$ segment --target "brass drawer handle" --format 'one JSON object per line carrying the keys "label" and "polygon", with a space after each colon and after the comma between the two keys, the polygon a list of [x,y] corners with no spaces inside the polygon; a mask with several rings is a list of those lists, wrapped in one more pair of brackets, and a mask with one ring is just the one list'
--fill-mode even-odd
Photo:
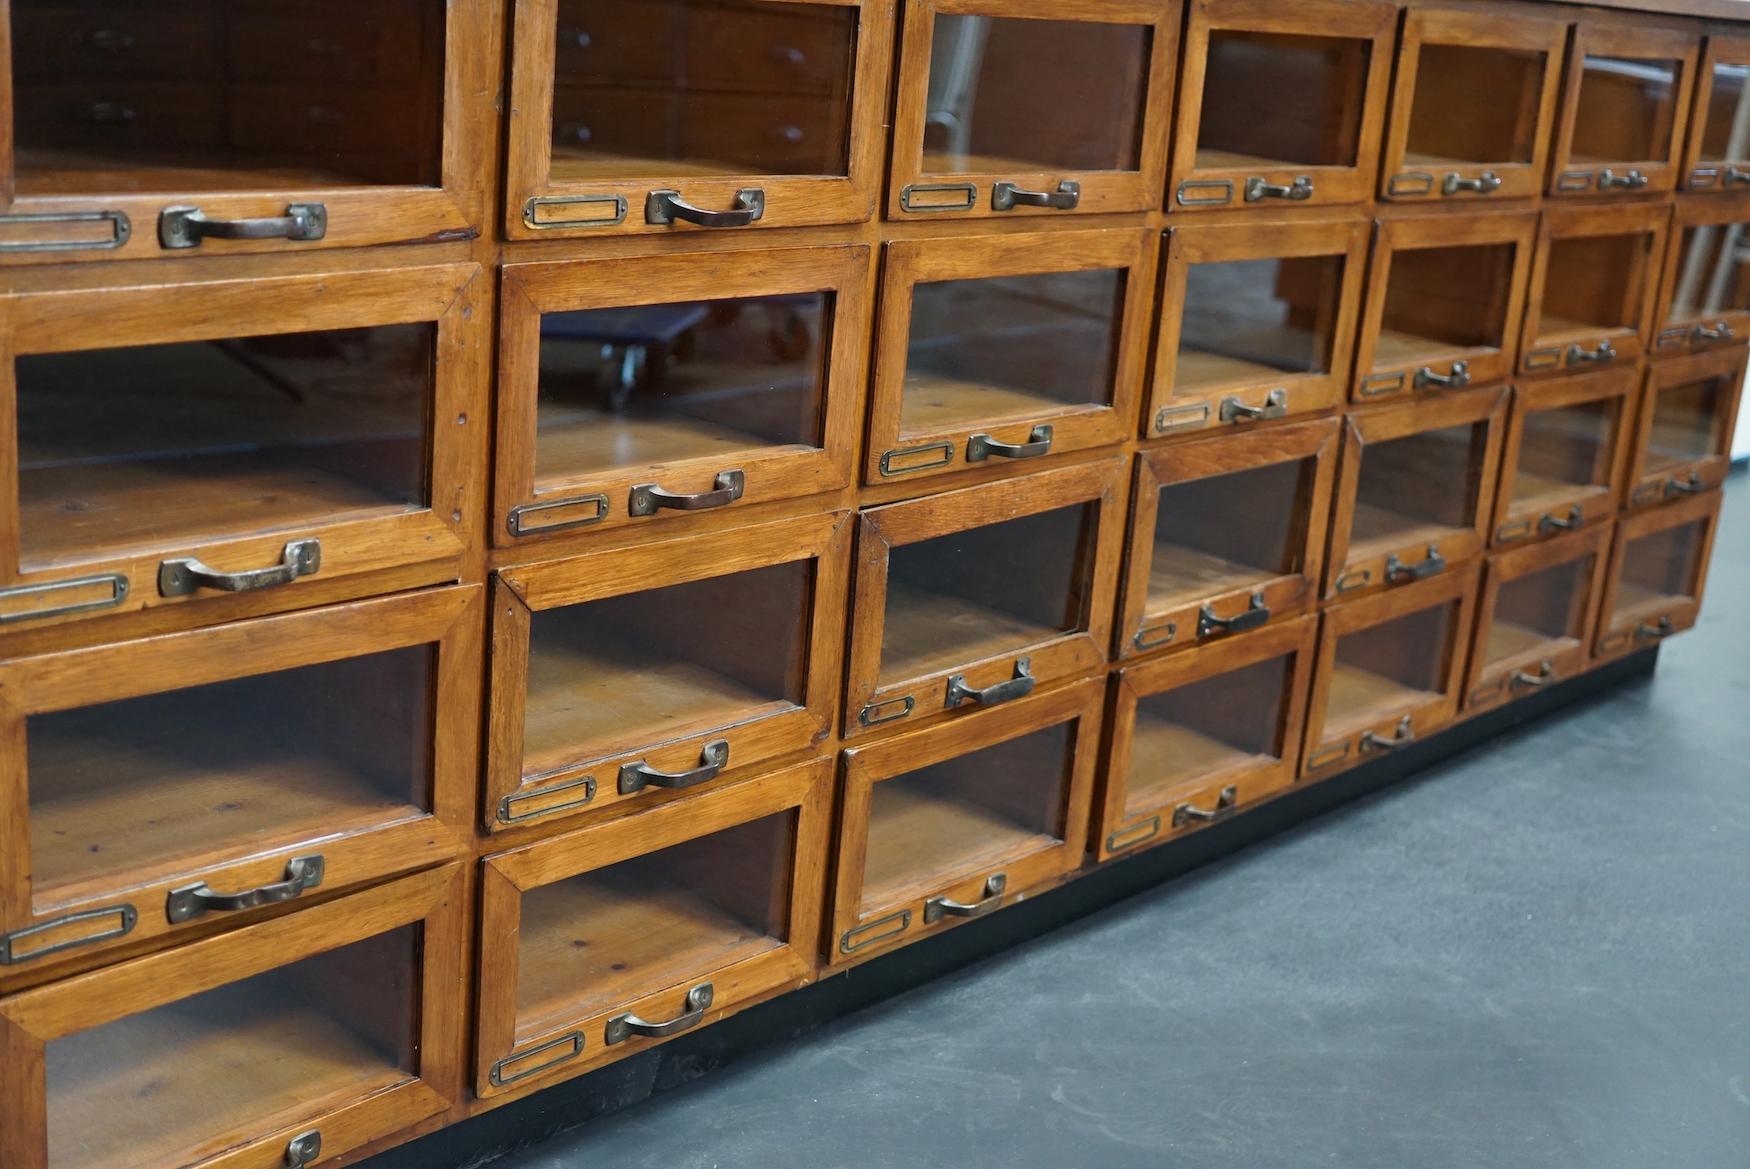
{"label": "brass drawer handle", "polygon": [[121,102],[107,101],[98,101],[87,107],[86,114],[89,121],[100,124],[115,125],[129,124],[137,120],[137,112],[133,107]]}
{"label": "brass drawer handle", "polygon": [[982,689],[971,688],[966,683],[964,674],[950,675],[947,684],[945,707],[952,710],[964,701],[970,700],[981,706],[995,706],[1031,694],[1036,684],[1036,678],[1030,673],[1030,657],[1017,660],[1012,678]]}
{"label": "brass drawer handle", "polygon": [[1472,379],[1472,373],[1467,360],[1457,360],[1451,363],[1449,374],[1438,374],[1431,366],[1423,366],[1416,371],[1413,381],[1413,388],[1422,389],[1431,386],[1442,388],[1457,388],[1469,385]]}
{"label": "brass drawer handle", "polygon": [[1395,729],[1393,737],[1388,739],[1371,730],[1364,732],[1360,739],[1360,752],[1386,752],[1393,751],[1415,742],[1415,738],[1411,716],[1406,715],[1400,720]]}
{"label": "brass drawer handle", "polygon": [[1063,210],[1071,210],[1078,207],[1081,191],[1079,182],[1065,180],[1060,182],[1056,191],[1034,191],[1025,189],[1012,182],[1000,181],[993,185],[991,205],[994,211],[1007,211],[1019,206],[1029,206]]}
{"label": "brass drawer handle", "polygon": [[1597,184],[1599,190],[1608,190],[1613,188],[1638,189],[1646,187],[1649,183],[1648,177],[1637,168],[1631,168],[1625,173],[1619,174],[1608,168],[1600,173]]}
{"label": "brass drawer handle", "polygon": [[178,558],[161,562],[158,575],[158,588],[162,596],[169,597],[189,595],[202,588],[226,592],[249,592],[288,584],[301,577],[315,574],[321,566],[320,540],[308,539],[285,544],[280,563],[265,568],[228,573],[211,568],[195,558]]}
{"label": "brass drawer handle", "polygon": [[1465,178],[1456,172],[1449,172],[1445,177],[1442,188],[1443,194],[1449,196],[1468,191],[1480,194],[1488,194],[1500,189],[1502,181],[1499,175],[1491,170],[1482,173],[1475,178]]}
{"label": "brass drawer handle", "polygon": [[1287,391],[1280,388],[1268,392],[1262,406],[1249,406],[1236,396],[1224,397],[1219,408],[1219,420],[1224,423],[1270,420],[1282,418],[1287,414]]}
{"label": "brass drawer handle", "polygon": [[136,44],[136,38],[132,33],[122,30],[98,29],[78,36],[74,39],[82,46],[109,52],[119,52],[133,49]]}
{"label": "brass drawer handle", "polygon": [[669,1036],[688,1029],[698,1024],[713,1002],[714,986],[708,982],[694,986],[688,993],[685,1002],[687,1010],[675,1018],[660,1022],[647,1021],[629,1013],[614,1016],[607,1021],[604,1031],[604,1043],[610,1047],[636,1036],[659,1038]]}
{"label": "brass drawer handle", "polygon": [[728,765],[730,749],[728,739],[719,739],[708,742],[702,749],[700,766],[689,770],[670,773],[651,768],[646,761],[642,760],[620,766],[618,778],[618,789],[621,795],[635,794],[648,786],[674,790],[684,789],[714,779]]}
{"label": "brass drawer handle", "polygon": [[968,441],[966,456],[967,462],[981,462],[992,456],[1011,459],[1025,459],[1043,456],[1051,450],[1055,429],[1050,425],[1039,425],[1030,430],[1027,442],[1015,444],[1000,442],[988,434],[982,433],[973,434]]}
{"label": "brass drawer handle", "polygon": [[284,1158],[285,1169],[305,1169],[316,1162],[321,1156],[322,1140],[320,1131],[312,1129],[294,1137],[288,1143]]}
{"label": "brass drawer handle", "polygon": [[1310,199],[1314,192],[1314,184],[1309,176],[1300,176],[1287,186],[1270,184],[1260,177],[1247,178],[1244,190],[1244,200],[1249,203],[1269,198],[1303,201]]}
{"label": "brass drawer handle", "polygon": [[1251,593],[1248,606],[1245,610],[1227,618],[1217,617],[1211,605],[1205,603],[1200,610],[1197,631],[1199,640],[1219,632],[1240,633],[1261,627],[1270,620],[1271,612],[1265,603],[1263,593],[1259,591]]}
{"label": "brass drawer handle", "polygon": [[645,211],[646,223],[653,225],[672,225],[679,219],[707,228],[726,228],[745,227],[762,218],[765,208],[765,195],[762,188],[744,188],[737,191],[734,209],[713,212],[686,202],[677,190],[655,190],[648,194]]}
{"label": "brass drawer handle", "polygon": [[172,924],[191,920],[212,911],[235,912],[295,899],[307,890],[318,887],[326,874],[323,855],[293,858],[288,864],[282,881],[237,893],[225,894],[214,892],[205,881],[171,890],[166,900],[166,918]]}
{"label": "brass drawer handle", "polygon": [[1553,662],[1547,659],[1541,662],[1536,673],[1516,669],[1510,677],[1509,683],[1512,687],[1533,689],[1543,687],[1557,677]]}
{"label": "brass drawer handle", "polygon": [[159,236],[162,247],[173,250],[199,247],[204,239],[249,240],[285,239],[291,241],[311,241],[323,239],[326,235],[327,215],[325,203],[290,203],[284,216],[263,218],[223,219],[208,217],[198,206],[178,206],[165,208],[160,215]]}
{"label": "brass drawer handle", "polygon": [[1693,495],[1702,493],[1707,487],[1696,472],[1691,472],[1686,476],[1681,478],[1675,477],[1670,478],[1665,485],[1665,493],[1668,498],[1679,495]]}
{"label": "brass drawer handle", "polygon": [[1547,535],[1557,531],[1572,531],[1582,527],[1584,520],[1584,509],[1580,504],[1574,504],[1565,518],[1559,517],[1552,513],[1545,513],[1539,517],[1538,530],[1540,534]]}
{"label": "brass drawer handle", "polygon": [[1589,350],[1578,344],[1571,344],[1567,347],[1566,356],[1568,364],[1585,363],[1607,363],[1616,359],[1619,354],[1609,339],[1600,342],[1595,348]]}
{"label": "brass drawer handle", "polygon": [[1741,170],[1736,167],[1728,167],[1722,178],[1722,185],[1726,187],[1737,185],[1750,185],[1750,171]]}
{"label": "brass drawer handle", "polygon": [[715,476],[715,490],[693,494],[672,493],[653,483],[638,484],[631,488],[627,510],[632,517],[651,516],[664,509],[687,511],[707,510],[728,505],[742,498],[745,487],[745,474],[740,470],[726,470]]}
{"label": "brass drawer handle", "polygon": [[1424,559],[1415,564],[1407,564],[1400,560],[1396,553],[1388,554],[1384,569],[1384,576],[1388,582],[1411,581],[1424,579],[1443,571],[1447,566],[1447,562],[1438,549],[1437,545],[1431,544],[1427,546]]}
{"label": "brass drawer handle", "polygon": [[1657,623],[1649,624],[1644,622],[1637,624],[1634,633],[1635,637],[1640,640],[1660,640],[1670,636],[1675,632],[1670,617],[1666,615],[1658,618]]}
{"label": "brass drawer handle", "polygon": [[1212,823],[1225,820],[1237,811],[1238,785],[1229,785],[1220,791],[1215,807],[1211,809],[1202,809],[1188,802],[1175,807],[1172,817],[1172,826],[1177,829],[1191,823]]}
{"label": "brass drawer handle", "polygon": [[984,915],[1001,905],[1006,887],[1006,873],[997,873],[989,877],[985,883],[982,900],[974,903],[957,902],[943,896],[933,897],[927,900],[923,917],[925,924],[935,923],[945,917],[974,918]]}
{"label": "brass drawer handle", "polygon": [[1698,324],[1691,329],[1691,338],[1698,341],[1710,341],[1731,340],[1735,335],[1734,331],[1729,322],[1721,321],[1710,327]]}

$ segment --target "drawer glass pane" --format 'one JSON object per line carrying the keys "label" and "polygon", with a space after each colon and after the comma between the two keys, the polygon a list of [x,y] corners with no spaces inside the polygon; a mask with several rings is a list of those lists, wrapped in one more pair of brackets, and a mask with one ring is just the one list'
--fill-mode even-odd
{"label": "drawer glass pane", "polygon": [[1316,462],[1307,458],[1166,485],[1160,491],[1150,568],[1148,607],[1156,611],[1193,602],[1301,570]]}
{"label": "drawer glass pane", "polygon": [[407,926],[48,1043],[47,1052],[48,1165],[53,1169],[166,1169],[202,1160],[229,1137],[240,1140],[309,1118],[414,1078],[420,927]]}
{"label": "drawer glass pane", "polygon": [[[1685,322],[1733,311],[1750,311],[1750,253],[1746,252],[1745,223],[1692,226],[1683,230],[1670,310],[1666,318],[1668,323]],[[1750,154],[1750,142],[1743,151]]]}
{"label": "drawer glass pane", "polygon": [[1281,737],[1291,658],[1284,655],[1138,699],[1133,730],[1125,816],[1129,817],[1161,806],[1172,798],[1175,790],[1217,773],[1253,767],[1278,760],[1282,751]]}
{"label": "drawer glass pane", "polygon": [[534,774],[578,760],[609,744],[629,750],[674,736],[720,728],[773,709],[801,706],[812,594],[813,562],[802,560],[533,613],[525,717],[525,774]]}
{"label": "drawer glass pane", "polygon": [[1346,734],[1437,697],[1443,692],[1453,605],[1447,604],[1425,609],[1341,636],[1337,642],[1330,678],[1324,733],[1327,738]]}
{"label": "drawer glass pane", "polygon": [[1396,545],[1437,540],[1457,529],[1469,528],[1474,524],[1486,439],[1486,423],[1424,431],[1396,439],[1366,445],[1362,455],[1351,533],[1352,545],[1375,543]]}
{"label": "drawer glass pane", "polygon": [[1624,547],[1615,596],[1614,611],[1617,615],[1646,606],[1679,602],[1692,598],[1697,584],[1703,527],[1699,521],[1628,540]]}
{"label": "drawer glass pane", "polygon": [[1111,403],[1125,287],[1124,272],[1115,269],[923,283],[915,286],[900,420],[902,433],[929,433],[1014,416],[1025,419],[1068,408]]}
{"label": "drawer glass pane", "polygon": [[1189,394],[1223,386],[1292,375],[1329,372],[1345,261],[1341,255],[1207,262],[1188,266],[1173,392]]}
{"label": "drawer glass pane", "polygon": [[1214,29],[1209,37],[1196,156],[1196,169],[1269,169],[1289,165],[1353,167],[1357,158],[1364,85],[1372,49],[1371,42],[1357,39]]}
{"label": "drawer glass pane", "polygon": [[1701,139],[1698,159],[1703,162],[1718,162],[1743,158],[1750,154],[1750,141],[1736,125],[1746,98],[1746,82],[1750,75],[1750,67],[1740,64],[1716,63],[1710,81],[1707,104],[1702,113]]}
{"label": "drawer glass pane", "polygon": [[108,877],[119,885],[130,884],[136,871],[165,861],[223,851],[231,856],[405,820],[429,809],[436,653],[427,645],[401,649],[27,717],[26,725],[32,874],[36,901],[52,904],[55,888]]}
{"label": "drawer glass pane", "polygon": [[21,559],[27,569],[195,539],[269,532],[313,523],[418,510],[428,499],[429,412],[435,385],[435,324],[420,323],[22,356],[16,358]]}
{"label": "drawer glass pane", "polygon": [[1144,25],[937,14],[932,38],[922,163],[923,173],[1023,173],[1041,170],[1132,171],[1138,168],[1152,30]]}
{"label": "drawer glass pane", "polygon": [[1512,243],[1481,246],[1403,249],[1391,252],[1385,302],[1373,360],[1374,368],[1401,366],[1458,349],[1501,348],[1515,251]]}
{"label": "drawer glass pane", "polygon": [[519,1042],[581,1015],[613,1007],[781,947],[787,939],[795,813],[786,811],[530,890],[523,895],[517,961],[517,1038]]}
{"label": "drawer glass pane", "polygon": [[546,314],[542,317],[535,463],[537,479],[550,480],[774,447],[819,447],[834,295],[821,293],[655,304]]}
{"label": "drawer glass pane", "polygon": [[998,657],[1085,627],[1096,519],[1094,506],[1079,504],[895,547],[890,554],[880,672],[881,683],[900,681],[945,668]]}
{"label": "drawer glass pane", "polygon": [[848,166],[849,114],[859,8],[852,5],[775,3],[752,0],[558,0],[550,175],[554,182],[737,175],[846,175]]}
{"label": "drawer glass pane", "polygon": [[1630,59],[1586,55],[1583,66],[1570,158],[1574,164],[1664,160],[1669,155],[1676,114],[1676,95],[1683,64],[1680,60]]}
{"label": "drawer glass pane", "polygon": [[1721,375],[1657,390],[1653,394],[1653,416],[1645,450],[1643,471],[1648,473],[1673,470],[1722,453],[1725,445],[1724,412],[1736,390],[1729,377]]}
{"label": "drawer glass pane", "polygon": [[1073,761],[1075,724],[1065,722],[873,784],[861,908],[865,911],[893,903],[967,873],[977,872],[1060,841],[1065,802]]}
{"label": "drawer glass pane", "polygon": [[1612,441],[1621,398],[1607,399],[1527,412],[1522,423],[1518,461],[1513,473],[1512,500],[1515,509],[1569,501],[1577,490],[1610,484]]}
{"label": "drawer glass pane", "polygon": [[1629,235],[1557,238],[1551,241],[1542,288],[1542,301],[1537,338],[1540,343],[1551,344],[1593,336],[1601,330],[1636,329],[1640,296],[1637,260],[1645,247],[1646,235]]}
{"label": "drawer glass pane", "polygon": [[1438,168],[1452,164],[1531,163],[1547,54],[1541,52],[1424,42],[1418,51],[1416,81],[1404,160],[1407,167]]}
{"label": "drawer glass pane", "polygon": [[1595,559],[1588,555],[1503,583],[1496,592],[1493,618],[1484,645],[1485,663],[1491,665],[1532,654],[1547,653],[1579,644],[1584,628],[1587,594]]}
{"label": "drawer glass pane", "polygon": [[19,195],[272,190],[390,185],[432,187],[440,182],[446,6],[423,0],[315,0],[295,5],[259,0],[196,5],[172,0],[83,0],[67,4],[21,3],[12,5],[13,117]]}

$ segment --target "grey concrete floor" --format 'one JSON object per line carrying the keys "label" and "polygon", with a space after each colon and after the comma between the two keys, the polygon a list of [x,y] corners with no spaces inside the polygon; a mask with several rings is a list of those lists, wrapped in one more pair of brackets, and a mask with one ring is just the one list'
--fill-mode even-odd
{"label": "grey concrete floor", "polygon": [[1666,645],[1658,672],[1458,757],[1392,789],[979,964],[493,1164],[493,1169],[924,1166],[964,1169],[1295,1169],[1314,1166],[1348,1169],[1740,1169],[1750,1165],[1750,612],[1750,481],[1733,478],[1700,628]]}

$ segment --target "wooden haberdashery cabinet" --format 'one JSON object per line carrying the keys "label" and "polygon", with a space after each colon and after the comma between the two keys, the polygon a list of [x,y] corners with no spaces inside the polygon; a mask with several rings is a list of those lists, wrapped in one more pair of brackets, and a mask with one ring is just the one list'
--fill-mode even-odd
{"label": "wooden haberdashery cabinet", "polygon": [[1655,274],[1663,257],[1670,213],[1669,205],[1643,203],[1623,206],[1547,208],[1542,214],[1519,353],[1518,372],[1529,375],[1565,370],[1577,372],[1618,361],[1633,362],[1645,352],[1656,309]]}
{"label": "wooden haberdashery cabinet", "polygon": [[1224,820],[1289,787],[1296,778],[1319,619],[1311,614],[1187,653],[1128,665],[1116,673],[1100,818],[1093,832],[1093,850],[1098,860],[1171,840],[1202,826]]}
{"label": "wooden haberdashery cabinet", "polygon": [[1602,16],[1577,22],[1573,30],[1563,99],[1547,191],[1553,197],[1596,196],[1620,197],[1674,190],[1681,166],[1700,49],[1699,39],[1693,32],[1640,23],[1631,18]]}
{"label": "wooden haberdashery cabinet", "polygon": [[1303,613],[1318,597],[1339,440],[1339,421],[1325,418],[1289,426],[1150,448],[1138,457],[1122,605],[1114,639],[1117,655],[1126,657],[1158,649],[1193,646]]}
{"label": "wooden haberdashery cabinet", "polygon": [[1652,349],[1654,357],[1740,344],[1750,337],[1750,269],[1746,265],[1746,228],[1750,226],[1750,199],[1682,199],[1675,213],[1666,256]]}
{"label": "wooden haberdashery cabinet", "polygon": [[1617,656],[1657,642],[1693,626],[1698,617],[1720,511],[1721,491],[1712,491],[1625,516],[1617,522],[1596,636],[1596,654],[1601,657]]}
{"label": "wooden haberdashery cabinet", "polygon": [[1592,373],[1525,383],[1515,387],[1508,422],[1490,542],[1496,546],[1555,535],[1615,516],[1629,457],[1638,377],[1634,368],[1618,366]]}
{"label": "wooden haberdashery cabinet", "polygon": [[1480,710],[1561,681],[1583,670],[1590,663],[1592,635],[1605,579],[1612,526],[1606,522],[1541,543],[1490,555],[1485,564],[1463,701],[1465,711]]}
{"label": "wooden haberdashery cabinet", "polygon": [[1746,349],[1740,347],[1655,361],[1646,370],[1626,478],[1626,506],[1636,508],[1713,489],[1722,484],[1731,464],[1730,454],[1746,371]]}

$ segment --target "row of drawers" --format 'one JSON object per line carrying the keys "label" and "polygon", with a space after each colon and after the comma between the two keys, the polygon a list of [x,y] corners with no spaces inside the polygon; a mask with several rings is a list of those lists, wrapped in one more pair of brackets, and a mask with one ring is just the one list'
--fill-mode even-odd
{"label": "row of drawers", "polygon": [[[472,958],[464,865],[448,864],[144,956],[0,998],[7,1075],[0,1077],[0,1150],[17,1169],[305,1165],[400,1131],[476,1095],[488,1100],[545,1086],[810,981],[819,969],[863,960],[1057,884],[1085,864],[1161,843],[1446,725],[1510,693],[1585,669],[1620,631],[1662,638],[1694,620],[1706,547],[1661,613],[1627,594],[1635,541],[1717,516],[1718,494],[1659,509],[1618,529],[1605,585],[1610,525],[1533,549],[1495,554],[1447,578],[1235,637],[1230,641],[1061,685],[953,725],[921,730],[804,763],[485,856],[477,869],[480,948]],[[156,1108],[168,1096],[212,1100],[201,1110]],[[310,900],[359,877],[343,869]],[[403,599],[409,605],[456,599],[443,593]],[[478,1004],[466,1006],[471,964]]]}
{"label": "row of drawers", "polygon": [[[1145,0],[1096,8],[1066,0],[910,6],[896,55],[893,1],[709,0],[670,4],[511,2],[510,72],[503,76],[504,0],[454,0],[441,30],[432,6],[369,0],[375,19],[322,7],[285,16],[112,5],[49,8],[14,20],[16,151],[13,214],[0,216],[0,261],[351,246],[480,233],[496,182],[494,93],[509,88],[505,232],[513,239],[862,222],[874,213],[885,166],[889,218],[929,220],[1223,209],[1281,214],[1370,200],[1464,205],[1540,196],[1631,199],[1669,190],[1731,191],[1750,180],[1750,145],[1732,138],[1750,41],[1703,22],[1589,14],[1576,22],[1527,5],[1402,6],[1377,0],[1308,0],[1269,14],[1246,0],[1193,0],[1182,29],[1179,0]],[[245,79],[230,132],[199,118],[190,97],[206,69]],[[222,231],[165,231],[165,209],[193,203],[212,219],[284,219],[239,241]],[[426,110],[429,133],[407,134],[408,109]]]}

